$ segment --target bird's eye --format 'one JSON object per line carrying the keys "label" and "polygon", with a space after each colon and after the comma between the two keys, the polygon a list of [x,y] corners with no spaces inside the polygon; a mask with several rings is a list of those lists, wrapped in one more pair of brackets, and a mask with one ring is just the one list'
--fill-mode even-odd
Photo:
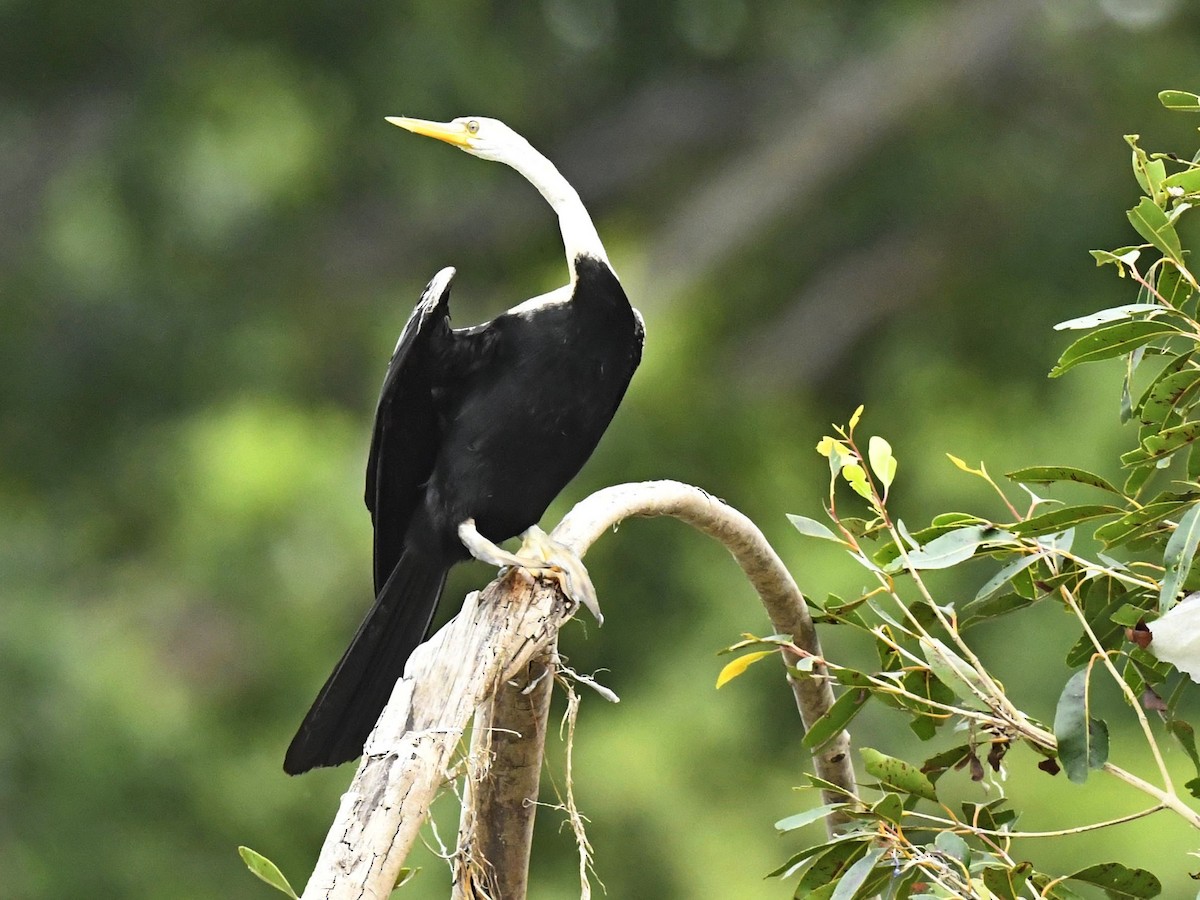
{"label": "bird's eye", "polygon": [[478,133],[479,129],[479,122],[473,119],[466,122],[466,129],[470,134],[474,134]]}

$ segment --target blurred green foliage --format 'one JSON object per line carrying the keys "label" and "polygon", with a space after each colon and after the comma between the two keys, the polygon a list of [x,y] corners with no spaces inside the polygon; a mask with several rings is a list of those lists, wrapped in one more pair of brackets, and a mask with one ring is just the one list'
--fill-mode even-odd
{"label": "blurred green foliage", "polygon": [[[721,495],[763,524],[805,587],[838,585],[837,554],[801,542],[783,513],[817,509],[825,475],[812,443],[861,401],[906,465],[892,503],[910,521],[965,503],[978,489],[948,469],[943,450],[1000,471],[1041,462],[1105,469],[1127,441],[1094,398],[1111,396],[1120,374],[1103,366],[1049,385],[1056,320],[1120,302],[1121,284],[1094,269],[1086,250],[1125,243],[1133,186],[1121,133],[1140,130],[1147,146],[1180,146],[1188,126],[1154,102],[1160,87],[1194,88],[1200,13],[1173,0],[1002,3],[1011,22],[989,22],[986,4],[746,0],[340,3],[5,2],[0,3],[0,646],[0,895],[11,897],[265,897],[235,851],[249,843],[303,885],[349,769],[286,779],[279,766],[291,733],[369,602],[369,528],[360,487],[375,393],[393,343],[424,281],[443,264],[457,265],[456,321],[477,322],[562,280],[557,232],[539,198],[511,172],[396,132],[382,116],[493,114],[525,133],[579,187],[648,326],[647,359],[608,437],[547,520],[593,489],[617,481],[673,476]],[[612,897],[779,897],[761,877],[788,854],[771,823],[792,812],[804,759],[787,686],[765,664],[716,695],[717,649],[766,620],[725,554],[670,522],[629,523],[588,556],[609,624],[571,628],[562,645],[580,671],[602,667],[623,704],[585,703],[575,764],[600,876]],[[804,142],[832,140],[813,183],[732,229],[733,206],[692,204],[766,151],[780,176],[813,165]],[[997,628],[984,648],[1013,692],[1064,676],[1050,627],[1017,635]],[[1061,843],[1082,864],[1151,842],[1168,885],[1184,885],[1189,860],[1149,826]],[[575,888],[573,847],[546,810],[535,846],[534,896],[568,896]],[[874,63],[907,101],[903,117],[849,107]],[[669,239],[701,207],[700,234],[727,244],[700,259]],[[410,896],[445,896],[447,869],[428,853]],[[859,742],[882,746],[897,721],[863,714]],[[486,569],[463,567],[446,597],[483,583]],[[921,53],[891,71],[891,49],[916,35]],[[1045,804],[1086,802],[1043,776]],[[827,636],[831,654],[870,652]],[[959,69],[940,67],[965,45],[973,53]],[[449,802],[438,817],[449,841],[456,815]]]}

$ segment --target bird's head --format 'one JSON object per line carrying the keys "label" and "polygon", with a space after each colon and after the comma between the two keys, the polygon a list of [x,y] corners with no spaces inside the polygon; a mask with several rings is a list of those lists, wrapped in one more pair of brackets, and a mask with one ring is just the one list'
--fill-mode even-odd
{"label": "bird's head", "polygon": [[412,132],[442,140],[480,158],[512,164],[517,159],[530,153],[531,147],[525,139],[499,120],[478,116],[459,117],[447,123],[442,123],[405,117],[388,117],[387,121]]}

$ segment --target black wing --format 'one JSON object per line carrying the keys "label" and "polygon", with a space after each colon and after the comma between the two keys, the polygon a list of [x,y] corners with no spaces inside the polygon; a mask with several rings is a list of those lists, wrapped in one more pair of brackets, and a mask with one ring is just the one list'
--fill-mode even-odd
{"label": "black wing", "polygon": [[441,377],[435,368],[439,359],[445,359],[452,335],[449,323],[449,295],[455,270],[449,266],[438,272],[426,287],[419,302],[403,330],[392,356],[378,401],[366,475],[365,501],[374,525],[374,582],[376,594],[381,590],[403,552],[403,539],[413,512],[436,459],[439,442],[437,413],[434,400],[435,384]]}

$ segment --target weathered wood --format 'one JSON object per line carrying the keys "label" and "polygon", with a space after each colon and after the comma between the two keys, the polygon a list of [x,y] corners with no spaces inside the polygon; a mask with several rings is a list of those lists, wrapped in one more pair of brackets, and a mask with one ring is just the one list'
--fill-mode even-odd
{"label": "weathered wood", "polygon": [[342,801],[303,896],[304,900],[383,900],[389,895],[437,792],[447,777],[447,768],[467,724],[480,702],[499,684],[517,672],[553,640],[559,627],[573,612],[555,584],[534,582],[523,572],[512,571],[483,590],[469,595],[461,613],[413,654],[378,725],[368,739],[360,767]]}
{"label": "weathered wood", "polygon": [[[547,649],[574,610],[556,585],[514,570],[468,598],[460,614],[414,653],[366,747],[364,758],[328,835],[303,898],[382,900],[388,895],[425,818],[467,724],[477,707]],[[726,545],[758,593],[776,632],[790,634],[796,646],[820,659],[821,649],[802,594],[776,554],[750,519],[703,491],[676,481],[620,485],[598,492],[576,506],[553,533],[553,538],[581,556],[600,535],[625,518],[668,515],[681,519]],[[473,872],[505,867],[504,879],[521,887],[516,893],[458,894],[519,900],[524,895],[532,817],[517,830],[508,830],[503,821],[537,793],[532,748],[515,739],[502,756],[485,754],[492,768],[489,778],[510,778],[496,773],[504,758],[525,769],[522,787],[475,788],[468,799]],[[529,725],[534,708],[500,702],[477,734],[490,735],[494,754],[498,735],[518,731],[542,751],[546,705],[538,709],[542,730]],[[826,669],[818,662],[811,678],[788,679],[806,728],[831,707],[834,697]],[[854,775],[845,731],[813,755],[817,775],[852,792]],[[479,836],[489,828],[495,846],[485,855]]]}
{"label": "weathered wood", "polygon": [[555,642],[551,642],[514,678],[502,683],[495,695],[482,702],[475,716],[456,854],[452,897],[456,900],[483,900],[490,897],[517,900],[526,896],[532,838],[538,798],[557,652]]}

